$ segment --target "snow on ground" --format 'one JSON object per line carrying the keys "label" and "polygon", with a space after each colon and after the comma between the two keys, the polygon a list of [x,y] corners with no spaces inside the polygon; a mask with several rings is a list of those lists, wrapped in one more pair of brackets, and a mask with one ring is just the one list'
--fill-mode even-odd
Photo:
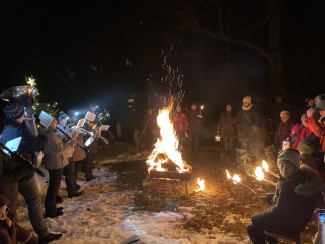
{"label": "snow on ground", "polygon": [[[248,237],[240,237],[229,234],[225,234],[217,228],[210,230],[204,230],[199,233],[182,229],[181,222],[194,216],[191,213],[192,209],[188,207],[179,207],[176,212],[153,212],[139,211],[133,212],[133,197],[136,192],[132,190],[118,190],[117,185],[118,174],[110,171],[108,165],[98,165],[94,171],[96,179],[91,182],[78,181],[84,192],[83,196],[70,199],[66,197],[65,185],[61,183],[60,195],[64,197],[64,202],[57,205],[64,207],[64,215],[58,217],[54,219],[48,218],[45,220],[48,226],[51,231],[58,231],[63,233],[63,237],[59,240],[52,242],[58,244],[63,244],[67,243],[71,244],[108,243],[119,243],[125,239],[133,235],[139,236],[140,240],[148,244],[167,244],[165,243],[177,244],[198,243],[196,244],[211,243],[227,244],[236,243],[249,243]],[[18,210],[18,222],[27,228],[32,229],[28,220],[27,210],[25,206],[20,206]],[[47,189],[46,178],[37,177],[37,178],[43,202]],[[226,216],[224,221],[247,221],[239,216]],[[21,203],[24,201],[20,198]]]}

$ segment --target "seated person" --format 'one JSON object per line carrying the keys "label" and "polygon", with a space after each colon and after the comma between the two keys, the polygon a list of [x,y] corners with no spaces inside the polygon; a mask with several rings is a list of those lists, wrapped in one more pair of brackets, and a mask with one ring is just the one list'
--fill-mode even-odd
{"label": "seated person", "polygon": [[[280,155],[277,162],[281,175],[280,181],[277,185],[276,192],[273,198],[270,202],[273,205],[265,211],[255,215],[252,218],[252,224],[247,227],[248,234],[252,242],[259,244],[266,243],[266,239],[270,243],[277,243],[277,239],[265,235],[264,231],[266,230],[273,233],[289,236],[293,236],[302,230],[306,225],[310,219],[316,207],[322,199],[320,191],[322,184],[322,182],[318,174],[314,170],[307,166],[302,166],[300,169],[299,158],[299,152],[294,149],[285,149]],[[265,200],[265,198],[261,198],[260,200]]]}
{"label": "seated person", "polygon": [[10,202],[4,195],[0,195],[0,243],[12,244],[16,244],[18,241],[22,243],[33,244],[37,244],[38,240],[37,241],[37,236],[26,230],[15,223],[7,216],[9,211],[8,206]]}

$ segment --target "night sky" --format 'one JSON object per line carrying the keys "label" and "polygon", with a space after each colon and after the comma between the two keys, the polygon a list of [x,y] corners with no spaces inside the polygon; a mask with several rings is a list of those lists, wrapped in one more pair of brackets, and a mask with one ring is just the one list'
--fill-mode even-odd
{"label": "night sky", "polygon": [[[2,44],[1,89],[25,84],[24,76],[34,75],[40,94],[39,100],[46,102],[58,101],[63,110],[85,107],[92,101],[110,109],[118,109],[120,101],[135,93],[144,93],[161,96],[166,89],[160,81],[165,74],[161,66],[162,60],[161,56],[162,50],[169,53],[168,60],[171,65],[177,66],[184,77],[183,89],[185,89],[184,108],[192,101],[208,105],[211,114],[218,114],[226,103],[232,103],[234,107],[239,107],[243,96],[251,95],[256,103],[263,103],[270,95],[266,89],[268,80],[267,65],[265,61],[258,53],[243,46],[231,44],[180,27],[179,13],[175,2],[184,4],[188,1],[160,1],[132,0],[110,1],[88,1],[84,3],[78,1],[52,2],[17,1],[1,0],[0,5],[0,16]],[[321,1],[298,1],[285,1],[283,17],[283,32],[284,72],[287,94],[299,94],[303,97],[312,96],[325,92],[325,38],[324,17],[321,6]],[[258,0],[229,0],[227,5],[223,4],[226,8],[225,25],[231,31],[240,30],[240,24],[250,24],[266,14],[266,1]],[[198,17],[211,28],[216,26],[215,10],[201,0],[196,2]],[[267,31],[263,31],[256,37],[261,43],[266,42]],[[172,45],[174,49],[169,52]]]}

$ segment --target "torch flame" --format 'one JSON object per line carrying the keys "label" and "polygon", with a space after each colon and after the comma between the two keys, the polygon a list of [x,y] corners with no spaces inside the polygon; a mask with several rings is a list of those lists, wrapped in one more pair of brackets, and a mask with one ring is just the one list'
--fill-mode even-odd
{"label": "torch flame", "polygon": [[202,193],[205,189],[205,185],[204,182],[206,182],[202,179],[201,181],[200,178],[198,178],[197,183],[199,184],[200,188],[195,191],[202,191]]}
{"label": "torch flame", "polygon": [[[163,164],[170,160],[176,165],[176,169],[178,173],[182,173],[190,170],[190,166],[185,163],[182,159],[181,153],[177,150],[178,146],[178,139],[173,129],[173,125],[170,120],[170,113],[172,106],[167,107],[169,108],[165,108],[159,111],[159,114],[157,118],[157,123],[160,128],[160,134],[161,138],[158,138],[153,151],[146,161],[148,166],[148,171],[154,170],[159,171],[166,171],[166,169],[162,167],[162,163]],[[162,158],[157,157],[160,153],[167,156]]]}
{"label": "torch flame", "polygon": [[256,179],[260,181],[262,181],[264,178],[264,174],[262,168],[263,167],[257,167],[255,171]]}
{"label": "torch flame", "polygon": [[266,173],[267,172],[269,171],[269,167],[265,160],[262,161],[262,166]]}
{"label": "torch flame", "polygon": [[238,184],[236,183],[240,182],[241,179],[239,175],[235,174],[232,178],[231,176],[227,169],[226,168],[227,177],[228,179],[232,179],[234,184]]}

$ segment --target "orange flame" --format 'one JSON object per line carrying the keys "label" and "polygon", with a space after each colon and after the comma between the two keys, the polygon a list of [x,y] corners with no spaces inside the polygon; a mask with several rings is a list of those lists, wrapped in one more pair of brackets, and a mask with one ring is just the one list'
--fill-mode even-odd
{"label": "orange flame", "polygon": [[267,172],[269,171],[269,167],[265,160],[262,161],[262,166],[266,173]]}
{"label": "orange flame", "polygon": [[205,183],[204,185],[205,181],[202,179],[201,181],[200,178],[198,178],[197,183],[199,184],[200,188],[194,191],[202,191],[202,193],[205,189]]}
{"label": "orange flame", "polygon": [[[148,166],[148,171],[154,170],[159,171],[165,171],[168,170],[162,167],[163,164],[170,160],[177,166],[176,169],[178,173],[186,172],[190,170],[190,166],[185,163],[182,159],[181,153],[177,150],[178,146],[178,139],[173,129],[173,125],[170,120],[170,111],[172,106],[167,107],[169,108],[165,108],[159,111],[159,114],[157,118],[157,123],[160,128],[160,134],[161,138],[158,138],[153,151],[146,161]],[[166,157],[156,157],[161,154],[168,156]]]}
{"label": "orange flame", "polygon": [[241,181],[241,180],[240,176],[236,174],[232,177],[231,176],[227,169],[226,168],[227,177],[228,179],[232,179],[234,184],[236,184]]}
{"label": "orange flame", "polygon": [[262,168],[263,167],[257,167],[255,171],[256,179],[260,181],[262,181],[264,178],[264,174]]}

